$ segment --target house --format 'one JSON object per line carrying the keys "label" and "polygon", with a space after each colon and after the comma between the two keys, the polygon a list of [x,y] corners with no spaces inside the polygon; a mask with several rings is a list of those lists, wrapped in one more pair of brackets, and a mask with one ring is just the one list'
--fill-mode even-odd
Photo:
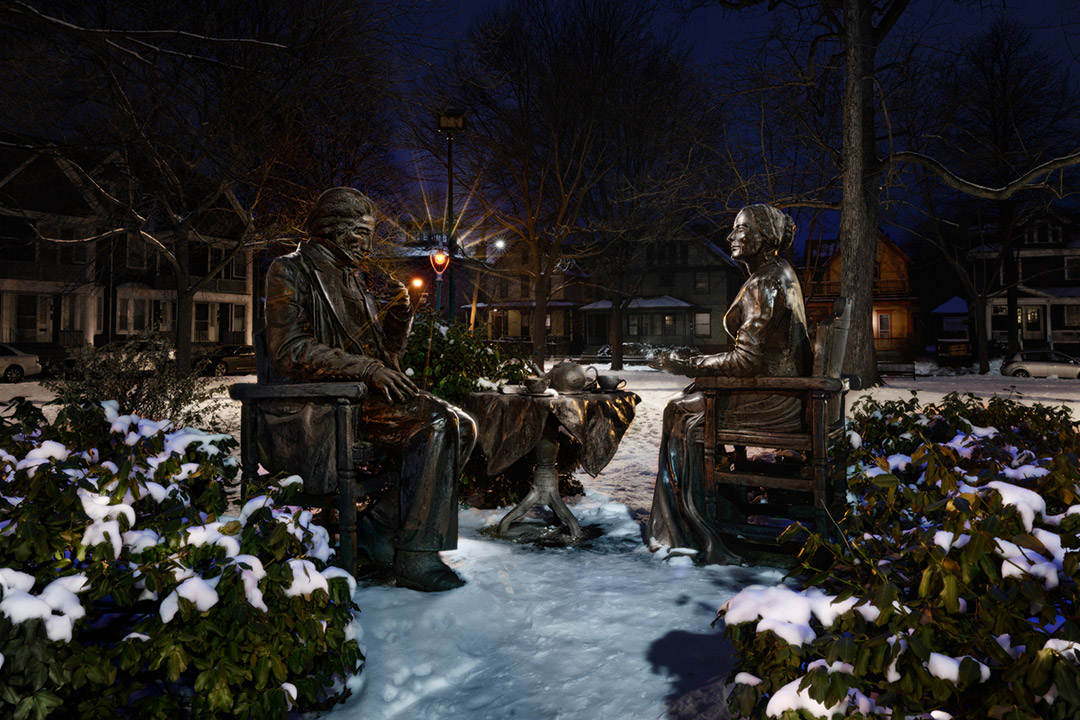
{"label": "house", "polygon": [[[736,265],[714,239],[677,238],[660,242],[646,248],[643,266],[637,269],[629,268],[625,272],[642,274],[640,290],[623,309],[623,342],[664,347],[692,347],[704,353],[713,353],[728,349],[730,341],[723,326],[723,317],[743,280]],[[611,343],[612,300],[601,299],[580,307],[584,319],[586,352],[593,352]]]}
{"label": "house", "polygon": [[[176,290],[171,266],[146,242],[113,216],[82,173],[69,159],[19,139],[8,138],[0,147],[0,254],[6,262],[0,263],[0,338],[50,359],[58,359],[84,348],[154,332],[173,334],[176,328]],[[194,278],[202,278],[224,263],[222,268],[195,292],[192,325],[186,331],[194,344],[251,344],[252,288],[250,251],[242,250],[225,262],[243,226],[236,210],[224,200],[197,220],[201,235],[189,246],[189,270]],[[103,184],[117,171],[108,158],[79,158],[80,166],[96,174],[95,181]],[[156,233],[154,237],[168,246],[173,242],[168,233]],[[53,242],[97,237],[91,241],[75,243]]]}
{"label": "house", "polygon": [[[872,292],[873,302],[873,334],[876,353],[879,359],[909,361],[916,357],[922,344],[922,331],[916,297],[911,293],[910,274],[912,260],[883,233],[879,231]],[[799,272],[805,296],[808,321],[812,327],[830,314],[834,300],[840,293],[843,260],[838,240],[809,244],[805,254],[806,262]]]}
{"label": "house", "polygon": [[[1051,348],[1074,354],[1080,352],[1080,228],[1076,215],[1058,207],[1028,215],[1017,224],[1016,256],[1018,284],[1016,290],[1020,345],[1026,348]],[[992,242],[981,243],[970,253],[980,284],[988,280],[991,288],[987,303],[987,317],[991,343],[1006,345],[1008,341],[1008,296],[1005,267],[999,261],[1001,246]],[[968,232],[988,238],[996,238],[996,227],[979,227]]]}
{"label": "house", "polygon": [[939,365],[965,365],[971,360],[973,348],[973,329],[971,325],[971,315],[967,300],[958,296],[954,296],[931,311],[932,325],[931,331],[936,339],[935,345]]}

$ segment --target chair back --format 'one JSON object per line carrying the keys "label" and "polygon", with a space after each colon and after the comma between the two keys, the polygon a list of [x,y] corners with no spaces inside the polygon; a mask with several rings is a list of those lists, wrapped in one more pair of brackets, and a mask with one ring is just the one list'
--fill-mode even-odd
{"label": "chair back", "polygon": [[280,384],[293,382],[292,380],[276,372],[271,365],[266,346],[265,330],[258,330],[253,337],[253,344],[255,352],[257,382],[261,384]]}
{"label": "chair back", "polygon": [[813,375],[818,376],[839,378],[844,360],[851,313],[851,299],[847,297],[839,297],[834,302],[832,314],[818,325],[815,336]]}

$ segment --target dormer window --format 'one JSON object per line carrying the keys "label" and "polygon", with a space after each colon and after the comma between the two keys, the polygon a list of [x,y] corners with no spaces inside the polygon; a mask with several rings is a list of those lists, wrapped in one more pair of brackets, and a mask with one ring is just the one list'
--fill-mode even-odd
{"label": "dormer window", "polygon": [[1061,226],[1052,226],[1046,223],[1038,223],[1025,229],[1025,239],[1028,244],[1037,244],[1041,245],[1059,243],[1061,242],[1062,234],[1062,230]]}

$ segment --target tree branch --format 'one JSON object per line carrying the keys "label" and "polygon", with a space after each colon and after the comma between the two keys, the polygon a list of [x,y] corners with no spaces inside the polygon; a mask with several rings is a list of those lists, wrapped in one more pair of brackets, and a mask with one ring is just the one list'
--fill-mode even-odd
{"label": "tree branch", "polygon": [[988,187],[967,180],[958,176],[937,160],[924,154],[910,151],[899,151],[882,160],[882,165],[889,165],[907,162],[921,166],[933,173],[948,186],[971,196],[995,200],[1007,199],[1020,190],[1031,185],[1033,180],[1042,175],[1064,168],[1080,165],[1080,151],[1052,159],[1033,168],[1004,186],[997,188]]}

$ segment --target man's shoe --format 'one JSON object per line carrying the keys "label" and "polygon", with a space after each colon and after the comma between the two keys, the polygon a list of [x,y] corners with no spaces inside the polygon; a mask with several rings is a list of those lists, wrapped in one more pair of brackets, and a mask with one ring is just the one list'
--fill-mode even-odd
{"label": "man's shoe", "polygon": [[463,586],[465,583],[457,574],[441,561],[436,551],[408,551],[399,549],[396,553],[394,563],[394,570],[398,585],[426,592],[441,592]]}

